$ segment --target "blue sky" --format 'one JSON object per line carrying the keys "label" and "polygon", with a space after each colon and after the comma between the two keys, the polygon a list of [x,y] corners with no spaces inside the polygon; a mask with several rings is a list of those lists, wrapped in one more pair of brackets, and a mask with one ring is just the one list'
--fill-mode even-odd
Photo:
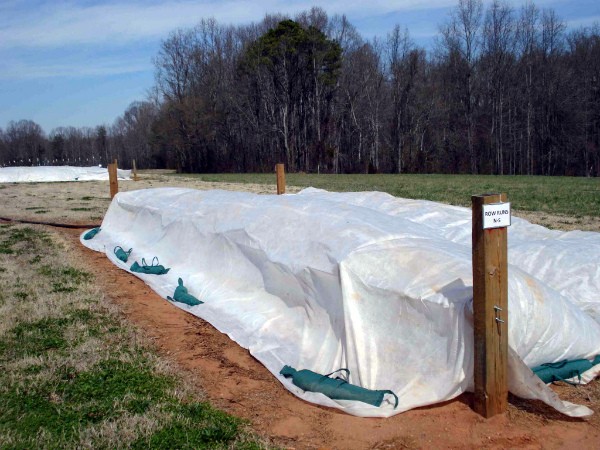
{"label": "blue sky", "polygon": [[[383,37],[397,24],[408,29],[412,39],[419,45],[430,46],[440,24],[447,20],[450,9],[456,5],[457,0],[394,0],[334,0],[318,3],[299,0],[270,0],[253,2],[245,0],[171,0],[167,1],[115,0],[0,0],[0,127],[4,129],[10,120],[30,119],[40,124],[47,133],[57,126],[93,126],[112,123],[132,101],[144,99],[153,82],[152,58],[157,54],[161,42],[173,29],[192,27],[201,19],[213,17],[221,24],[241,24],[261,20],[266,13],[287,13],[291,15],[320,5],[329,14],[345,14],[365,38]],[[553,0],[539,0],[534,3],[541,8],[552,7],[570,28],[600,23],[600,0],[567,1]],[[523,1],[508,1],[519,10]]]}

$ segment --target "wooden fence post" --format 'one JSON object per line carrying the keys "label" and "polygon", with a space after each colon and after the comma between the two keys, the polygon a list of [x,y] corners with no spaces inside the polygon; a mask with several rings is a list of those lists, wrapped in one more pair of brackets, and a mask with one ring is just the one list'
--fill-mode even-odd
{"label": "wooden fence post", "polygon": [[134,181],[138,181],[137,172],[136,164],[136,160],[134,159],[133,158],[132,163],[133,179]]}
{"label": "wooden fence post", "polygon": [[111,164],[108,164],[108,169],[110,189],[110,196],[112,200],[114,197],[118,192],[117,166],[117,163],[115,159],[115,162]]}
{"label": "wooden fence post", "polygon": [[508,334],[508,283],[507,260],[507,228],[510,224],[510,203],[506,203],[506,194],[486,194],[472,196],[472,253],[473,275],[474,352],[474,410],[486,418],[502,413],[507,409],[508,397],[507,376]]}
{"label": "wooden fence post", "polygon": [[277,188],[277,195],[280,195],[285,193],[286,186],[285,185],[285,165],[281,163],[277,163],[276,166]]}

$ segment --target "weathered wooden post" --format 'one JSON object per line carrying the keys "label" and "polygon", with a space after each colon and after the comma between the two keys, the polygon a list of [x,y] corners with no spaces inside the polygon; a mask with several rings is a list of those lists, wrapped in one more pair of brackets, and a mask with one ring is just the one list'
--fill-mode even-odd
{"label": "weathered wooden post", "polygon": [[277,188],[277,195],[280,195],[285,193],[285,165],[282,163],[277,163],[276,166]]}
{"label": "weathered wooden post", "polygon": [[112,200],[114,197],[118,192],[117,166],[117,161],[115,158],[114,163],[110,164],[108,164],[108,169],[110,189],[110,194]]}
{"label": "weathered wooden post", "polygon": [[474,346],[474,411],[487,418],[506,411],[508,401],[507,374],[508,336],[508,283],[507,260],[507,228],[510,224],[511,218],[510,203],[506,202],[507,198],[505,193],[499,194],[495,193],[472,196],[472,254],[473,276]]}
{"label": "weathered wooden post", "polygon": [[138,181],[137,171],[136,164],[136,160],[134,159],[133,158],[132,163],[133,179],[134,181]]}

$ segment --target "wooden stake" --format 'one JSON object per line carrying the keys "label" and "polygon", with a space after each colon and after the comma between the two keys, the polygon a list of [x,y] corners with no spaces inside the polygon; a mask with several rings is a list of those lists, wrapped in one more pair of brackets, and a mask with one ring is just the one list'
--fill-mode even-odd
{"label": "wooden stake", "polygon": [[472,254],[473,276],[474,346],[474,411],[487,418],[506,411],[508,399],[507,376],[508,335],[508,284],[507,261],[507,227],[499,228],[483,229],[483,204],[506,202],[506,194],[502,194],[488,194],[472,196]]}
{"label": "wooden stake", "polygon": [[277,187],[277,195],[280,195],[285,193],[286,186],[285,185],[285,165],[281,163],[277,164],[276,165]]}
{"label": "wooden stake", "polygon": [[134,158],[132,162],[133,175],[133,179],[134,181],[138,181],[136,165],[136,162]]}
{"label": "wooden stake", "polygon": [[109,181],[110,187],[110,194],[112,200],[114,197],[118,192],[117,168],[117,167],[116,159],[114,164],[108,164]]}

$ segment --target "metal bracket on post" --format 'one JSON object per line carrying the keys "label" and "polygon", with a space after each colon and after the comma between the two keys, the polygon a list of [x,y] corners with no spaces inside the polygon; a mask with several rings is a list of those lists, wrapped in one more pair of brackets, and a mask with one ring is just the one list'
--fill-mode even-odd
{"label": "metal bracket on post", "polygon": [[500,307],[496,305],[495,304],[494,309],[496,317],[495,318],[496,322],[501,323],[505,323],[505,321],[498,317],[499,312],[503,311],[504,310]]}

